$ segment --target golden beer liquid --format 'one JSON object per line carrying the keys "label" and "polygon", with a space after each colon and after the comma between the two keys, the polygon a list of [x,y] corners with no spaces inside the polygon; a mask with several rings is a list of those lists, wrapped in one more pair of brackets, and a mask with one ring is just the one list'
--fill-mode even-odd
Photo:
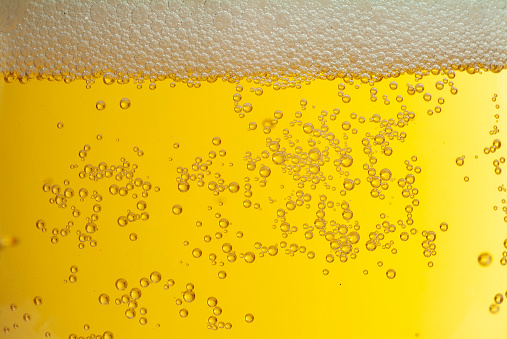
{"label": "golden beer liquid", "polygon": [[506,338],[507,314],[502,303],[507,296],[507,207],[504,133],[507,77],[505,72],[453,70],[407,72],[374,83],[351,77],[305,81],[261,85],[253,76],[235,80],[224,78],[191,86],[173,79],[151,82],[107,85],[102,75],[87,89],[84,79],[70,82],[33,79],[25,85],[8,74],[0,84],[0,174],[3,190],[0,207],[0,337],[5,338],[268,338]]}

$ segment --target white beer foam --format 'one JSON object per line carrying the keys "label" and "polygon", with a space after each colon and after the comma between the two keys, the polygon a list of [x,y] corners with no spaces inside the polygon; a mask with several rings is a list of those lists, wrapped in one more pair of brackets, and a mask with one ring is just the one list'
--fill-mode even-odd
{"label": "white beer foam", "polygon": [[[360,77],[365,81],[423,69],[500,70],[507,64],[507,6],[505,0],[425,0],[421,1],[381,0],[179,0],[111,0],[103,1],[81,0],[37,0],[30,3],[21,18],[0,10],[0,17],[11,18],[0,25],[0,68],[5,76],[46,78],[52,76],[57,79],[98,77],[110,71],[115,76],[146,76],[177,79],[215,79],[219,77],[239,78],[257,76],[273,79],[290,76],[298,79],[329,78],[349,76]],[[9,0],[0,0],[6,3],[17,3]]]}

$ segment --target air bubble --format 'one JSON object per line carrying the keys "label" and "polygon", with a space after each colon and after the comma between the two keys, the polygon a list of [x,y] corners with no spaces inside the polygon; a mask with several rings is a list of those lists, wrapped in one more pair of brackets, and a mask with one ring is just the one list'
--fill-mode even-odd
{"label": "air bubble", "polygon": [[122,109],[126,109],[130,108],[131,104],[130,100],[128,98],[124,98],[120,100],[120,106]]}

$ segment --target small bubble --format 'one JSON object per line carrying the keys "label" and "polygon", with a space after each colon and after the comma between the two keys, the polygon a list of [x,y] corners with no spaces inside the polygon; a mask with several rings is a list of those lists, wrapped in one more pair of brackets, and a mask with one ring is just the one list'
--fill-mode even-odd
{"label": "small bubble", "polygon": [[255,254],[252,252],[246,252],[244,255],[244,259],[247,263],[251,263],[255,261]]}
{"label": "small bubble", "polygon": [[137,206],[138,210],[144,211],[147,207],[147,203],[144,201],[141,200],[137,202]]}
{"label": "small bubble", "polygon": [[120,101],[120,107],[123,109],[127,109],[131,106],[131,102],[130,101],[128,98],[122,98]]}
{"label": "small bubble", "polygon": [[178,215],[182,213],[182,207],[179,205],[174,205],[172,209],[173,214]]}
{"label": "small bubble", "polygon": [[213,307],[217,306],[218,302],[216,298],[214,297],[209,297],[207,300],[207,304],[209,307]]}
{"label": "small bubble", "polygon": [[196,258],[198,258],[202,256],[202,250],[198,248],[196,248],[192,251],[192,255]]}
{"label": "small bubble", "polygon": [[395,278],[396,274],[396,271],[393,269],[389,269],[388,271],[387,269],[386,276],[390,279],[391,279]]}
{"label": "small bubble", "polygon": [[188,316],[188,310],[183,308],[183,310],[182,308],[179,312],[180,317],[184,318]]}
{"label": "small bubble", "polygon": [[33,301],[36,306],[38,306],[42,305],[43,301],[43,299],[39,296],[35,296],[37,297],[34,297]]}
{"label": "small bubble", "polygon": [[222,270],[223,271],[219,271],[218,273],[218,277],[221,279],[225,279],[227,277],[227,273],[226,272]]}
{"label": "small bubble", "polygon": [[485,253],[481,253],[478,257],[478,261],[481,266],[485,267],[489,266],[492,262],[492,257],[490,253],[484,252]]}
{"label": "small bubble", "polygon": [[499,309],[499,306],[497,304],[493,304],[489,307],[489,311],[493,314],[494,314],[498,313]]}
{"label": "small bubble", "polygon": [[136,233],[132,233],[129,235],[129,239],[132,241],[136,241],[138,238],[137,234]]}
{"label": "small bubble", "polygon": [[135,318],[136,314],[135,310],[131,308],[130,308],[125,311],[125,315],[128,319],[132,319]]}
{"label": "small bubble", "polygon": [[227,228],[230,224],[230,223],[227,219],[223,218],[219,220],[219,226],[222,228]]}
{"label": "small bubble", "polygon": [[150,283],[150,280],[148,278],[144,277],[140,279],[140,286],[144,288],[148,287]]}
{"label": "small bubble", "polygon": [[464,158],[462,157],[457,157],[456,160],[456,164],[459,166],[463,166],[464,164]]}
{"label": "small bubble", "polygon": [[23,316],[23,320],[26,322],[29,322],[31,319],[31,315],[29,313],[25,313]]}
{"label": "small bubble", "polygon": [[60,129],[62,129],[64,126],[63,122],[58,122],[57,124],[57,128]]}
{"label": "small bubble", "polygon": [[160,273],[156,271],[155,271],[150,274],[150,279],[153,283],[157,283],[160,282],[162,277]]}
{"label": "small bubble", "polygon": [[117,289],[121,291],[126,289],[128,286],[128,284],[126,280],[122,278],[118,278],[115,284],[115,285]]}
{"label": "small bubble", "polygon": [[130,298],[131,296],[132,300],[136,300],[140,298],[142,294],[141,290],[137,288],[132,288],[130,292]]}
{"label": "small bubble", "polygon": [[221,144],[221,138],[219,137],[214,137],[212,140],[213,145],[218,146]]}
{"label": "small bubble", "polygon": [[98,299],[100,304],[104,305],[108,305],[110,300],[110,297],[106,294],[101,294]]}
{"label": "small bubble", "polygon": [[96,105],[96,109],[100,111],[104,110],[106,106],[105,102],[101,100],[97,102]]}
{"label": "small bubble", "polygon": [[503,302],[504,298],[502,294],[501,293],[497,293],[494,297],[494,300],[496,304],[501,304]]}
{"label": "small bubble", "polygon": [[444,222],[443,221],[440,225],[440,228],[442,232],[444,232],[448,230],[448,224]]}
{"label": "small bubble", "polygon": [[195,294],[192,290],[188,290],[184,292],[183,293],[183,300],[184,300],[189,303],[195,300]]}
{"label": "small bubble", "polygon": [[245,320],[248,324],[249,323],[253,322],[254,318],[255,317],[251,314],[249,313],[245,315]]}

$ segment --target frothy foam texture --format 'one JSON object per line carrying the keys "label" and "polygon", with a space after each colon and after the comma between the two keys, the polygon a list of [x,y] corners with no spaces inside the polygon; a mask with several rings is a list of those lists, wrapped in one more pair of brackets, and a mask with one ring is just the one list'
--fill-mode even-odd
{"label": "frothy foam texture", "polygon": [[232,79],[259,76],[268,82],[284,77],[302,79],[329,78],[352,76],[365,82],[417,70],[461,69],[475,72],[481,69],[499,71],[507,64],[507,6],[505,0],[449,0],[445,1],[351,0],[286,1],[274,0],[223,1],[215,0],[164,0],[144,1],[39,0],[30,2],[16,27],[9,13],[0,13],[11,21],[0,29],[0,68],[6,78],[25,80],[29,78],[68,80],[76,78],[96,78],[109,72],[110,81],[122,82],[134,77],[170,78],[176,80],[214,80],[220,77]]}

